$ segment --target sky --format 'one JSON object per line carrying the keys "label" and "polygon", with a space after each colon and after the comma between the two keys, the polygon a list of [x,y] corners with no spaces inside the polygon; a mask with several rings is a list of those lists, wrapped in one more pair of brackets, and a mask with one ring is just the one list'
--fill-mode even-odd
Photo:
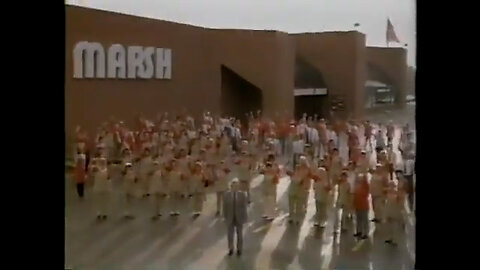
{"label": "sky", "polygon": [[334,31],[345,31],[354,30],[354,24],[359,22],[360,26],[355,29],[366,34],[367,46],[386,46],[386,34],[387,16],[391,21],[401,44],[390,44],[391,47],[399,47],[408,44],[408,56],[407,61],[409,65],[415,66],[416,50],[416,0],[410,0],[66,0],[67,4],[77,5],[128,14],[183,23],[212,28],[230,28],[264,30],[277,30],[290,33]]}

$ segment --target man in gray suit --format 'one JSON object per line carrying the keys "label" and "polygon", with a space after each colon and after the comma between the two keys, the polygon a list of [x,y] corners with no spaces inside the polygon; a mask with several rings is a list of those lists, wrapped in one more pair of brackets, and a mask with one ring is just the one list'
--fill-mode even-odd
{"label": "man in gray suit", "polygon": [[248,204],[247,196],[245,192],[239,190],[239,180],[236,178],[232,180],[230,190],[225,193],[223,197],[224,203],[223,213],[227,227],[228,233],[228,244],[229,250],[228,254],[230,257],[233,253],[233,243],[234,231],[236,228],[237,238],[237,255],[240,256],[242,251],[243,235],[242,231],[243,225],[247,219],[247,202]]}

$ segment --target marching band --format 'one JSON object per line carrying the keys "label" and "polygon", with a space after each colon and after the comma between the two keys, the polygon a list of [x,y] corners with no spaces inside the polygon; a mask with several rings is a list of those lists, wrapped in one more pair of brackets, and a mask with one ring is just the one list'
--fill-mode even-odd
{"label": "marching band", "polygon": [[[328,207],[335,211],[334,234],[347,231],[346,222],[354,217],[356,225],[355,237],[366,239],[369,233],[368,213],[370,209],[370,197],[374,215],[372,222],[385,224],[388,232],[386,242],[395,246],[402,221],[402,212],[406,204],[413,212],[415,144],[410,126],[400,127],[391,122],[384,126],[365,121],[335,121],[330,123],[323,119],[309,118],[305,115],[298,122],[287,117],[265,118],[260,112],[248,114],[244,126],[239,119],[217,116],[205,112],[198,126],[193,118],[183,111],[177,117],[170,117],[167,113],[159,114],[155,123],[139,115],[135,129],[129,129],[124,122],[112,119],[101,126],[93,141],[89,141],[88,133],[80,127],[76,128],[74,176],[79,198],[84,200],[85,182],[93,181],[93,190],[98,220],[107,219],[112,190],[112,178],[116,176],[114,168],[120,167],[119,178],[123,186],[125,218],[135,218],[133,205],[142,198],[151,200],[153,221],[169,212],[172,217],[187,214],[197,217],[202,214],[203,204],[208,193],[216,193],[216,216],[223,212],[223,197],[232,179],[238,178],[240,190],[244,191],[249,204],[260,202],[263,208],[263,218],[270,221],[276,218],[277,186],[282,178],[286,177],[290,183],[288,188],[289,224],[298,225],[306,211],[308,198],[311,191],[315,200],[315,226],[326,227]],[[251,182],[257,175],[262,175],[260,200],[251,196]],[[394,137],[398,130],[400,139],[394,148]],[[181,209],[190,209],[191,213],[180,213]]]}

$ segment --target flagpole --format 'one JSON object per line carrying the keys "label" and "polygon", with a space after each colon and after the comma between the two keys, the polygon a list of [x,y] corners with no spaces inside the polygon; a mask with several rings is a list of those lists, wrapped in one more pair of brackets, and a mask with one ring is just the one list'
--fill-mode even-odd
{"label": "flagpole", "polygon": [[388,29],[388,24],[389,18],[387,15],[387,23],[386,38],[387,48],[389,48],[389,44]]}

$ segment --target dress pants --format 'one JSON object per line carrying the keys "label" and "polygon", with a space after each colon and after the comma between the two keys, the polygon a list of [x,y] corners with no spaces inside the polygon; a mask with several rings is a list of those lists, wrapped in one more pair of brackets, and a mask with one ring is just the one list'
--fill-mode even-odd
{"label": "dress pants", "polygon": [[319,224],[323,224],[326,221],[327,217],[327,201],[317,199],[315,200],[316,212],[316,220]]}
{"label": "dress pants", "polygon": [[216,202],[217,208],[217,212],[221,212],[223,209],[223,196],[224,192],[222,190],[221,192],[217,192],[216,195],[217,200]]}
{"label": "dress pants", "polygon": [[242,232],[243,224],[241,224],[235,221],[235,218],[230,225],[229,223],[228,226],[227,231],[228,245],[229,250],[233,250],[233,245],[234,247],[233,241],[234,235],[234,231],[236,231],[237,237],[237,250],[241,251],[243,246],[243,236]]}
{"label": "dress pants", "polygon": [[76,184],[77,192],[78,196],[81,198],[85,197],[84,196],[84,183],[78,183]]}
{"label": "dress pants", "polygon": [[367,235],[368,237],[369,231],[369,225],[368,214],[368,210],[357,210],[356,213],[356,219],[357,233],[359,233],[361,235]]}

